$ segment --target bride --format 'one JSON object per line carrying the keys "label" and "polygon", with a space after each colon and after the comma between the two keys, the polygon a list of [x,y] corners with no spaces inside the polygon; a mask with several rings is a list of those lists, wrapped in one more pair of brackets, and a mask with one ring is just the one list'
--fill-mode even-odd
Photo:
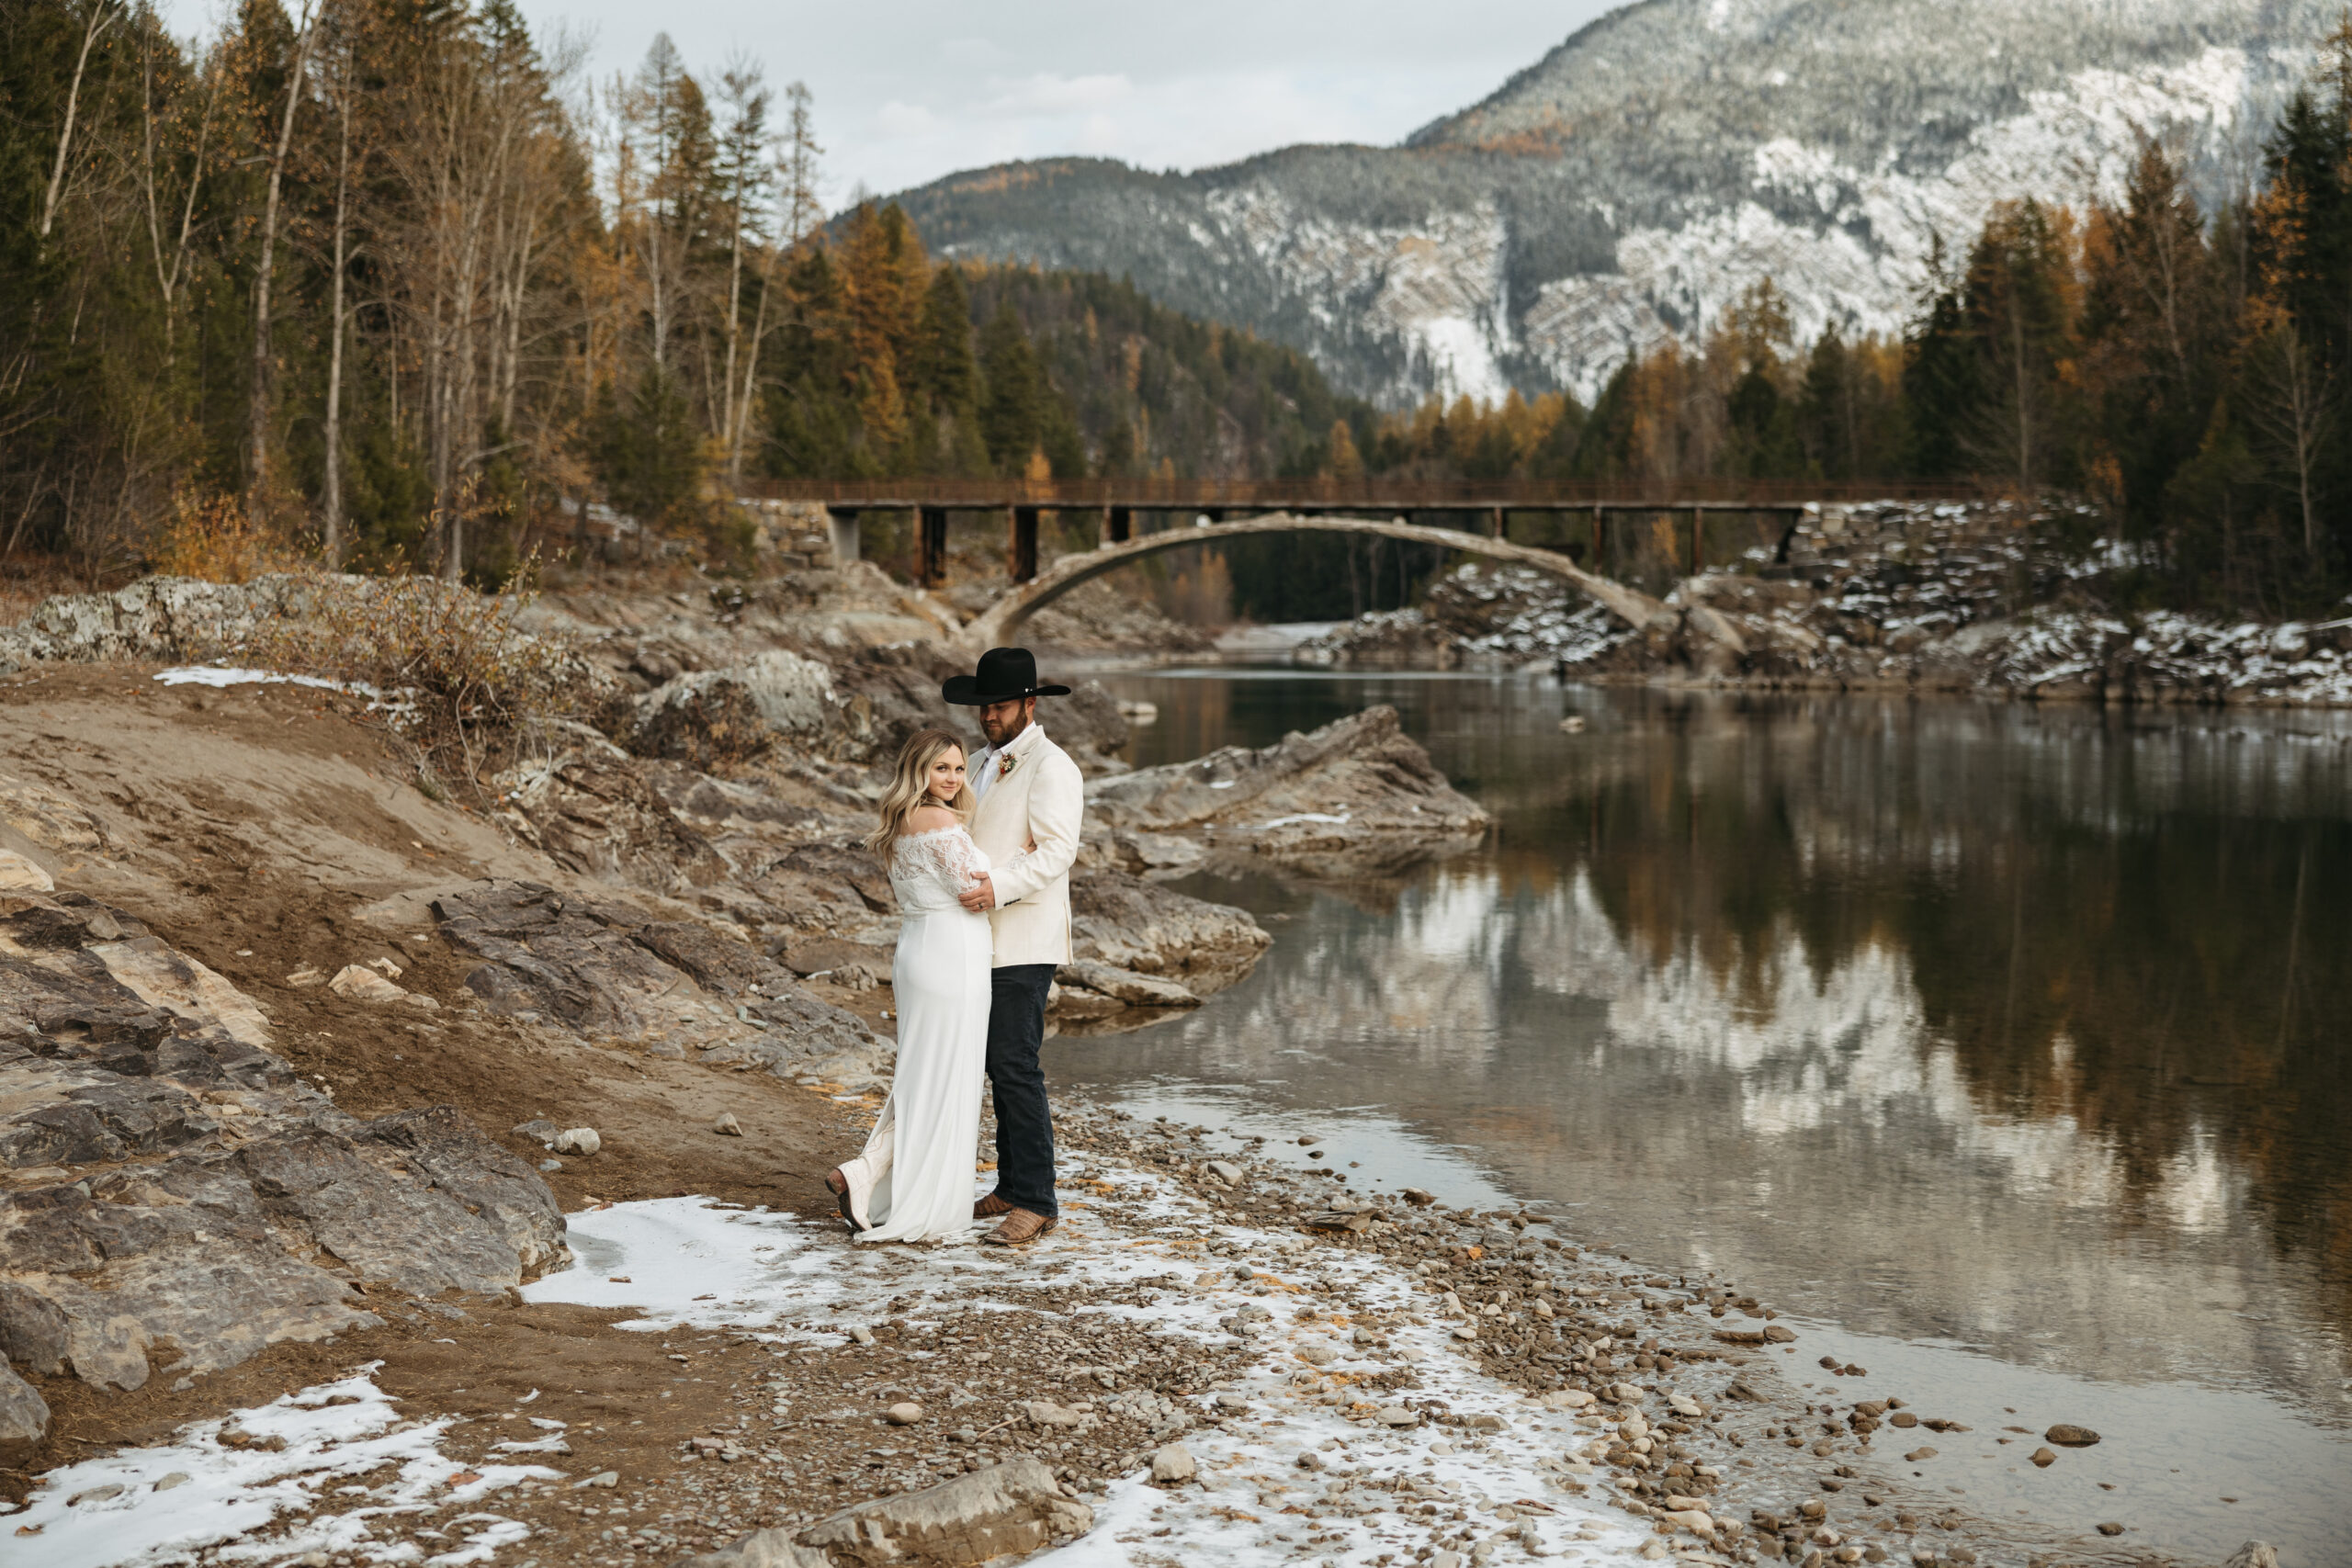
{"label": "bride", "polygon": [[991,866],[966,830],[974,806],[962,744],[948,731],[927,728],[908,739],[867,847],[888,855],[890,881],[902,918],[893,971],[899,1047],[894,1084],[861,1155],[829,1172],[826,1182],[860,1242],[914,1241],[962,1233],[972,1225],[979,1111],[991,998],[991,926],[986,914],[967,911],[958,900]]}

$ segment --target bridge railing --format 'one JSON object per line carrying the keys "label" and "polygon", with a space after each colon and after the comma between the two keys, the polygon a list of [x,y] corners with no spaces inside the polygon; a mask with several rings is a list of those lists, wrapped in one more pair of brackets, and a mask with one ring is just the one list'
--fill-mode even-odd
{"label": "bridge railing", "polygon": [[1361,508],[1368,512],[1479,508],[1573,509],[1596,506],[1669,509],[1690,505],[1780,507],[1880,502],[1973,501],[1985,498],[1981,487],[1966,482],[1911,480],[1851,481],[1703,479],[1655,481],[1569,480],[1512,481],[1125,479],[1014,479],[928,478],[855,479],[775,479],[747,482],[741,489],[746,497],[860,508],[884,507],[1091,509]]}

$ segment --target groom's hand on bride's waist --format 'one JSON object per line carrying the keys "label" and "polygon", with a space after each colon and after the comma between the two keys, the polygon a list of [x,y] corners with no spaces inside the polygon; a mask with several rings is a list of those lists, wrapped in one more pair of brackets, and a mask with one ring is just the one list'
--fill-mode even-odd
{"label": "groom's hand on bride's waist", "polygon": [[975,873],[972,886],[960,895],[960,902],[967,910],[973,912],[985,912],[996,907],[997,899],[991,878],[987,872]]}

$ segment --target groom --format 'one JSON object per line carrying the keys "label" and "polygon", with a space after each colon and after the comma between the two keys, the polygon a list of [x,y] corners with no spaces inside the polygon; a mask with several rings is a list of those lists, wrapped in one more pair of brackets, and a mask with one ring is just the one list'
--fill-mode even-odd
{"label": "groom", "polygon": [[961,899],[967,909],[989,912],[993,933],[992,997],[985,1061],[997,1111],[999,1164],[996,1190],[974,1204],[974,1218],[1004,1217],[982,1240],[998,1246],[1025,1247],[1057,1224],[1052,1130],[1040,1055],[1047,995],[1057,966],[1069,960],[1070,908],[1068,876],[1079,848],[1083,796],[1080,771],[1035,721],[1039,697],[1069,695],[1069,686],[1038,684],[1035,657],[1025,649],[995,649],[979,658],[976,676],[951,676],[942,687],[947,704],[978,707],[988,747],[972,759],[967,774],[978,803],[968,831],[993,865]]}

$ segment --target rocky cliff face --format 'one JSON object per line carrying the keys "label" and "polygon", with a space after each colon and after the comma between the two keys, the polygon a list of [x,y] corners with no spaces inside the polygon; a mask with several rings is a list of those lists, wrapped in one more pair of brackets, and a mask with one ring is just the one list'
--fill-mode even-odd
{"label": "rocky cliff face", "polygon": [[1644,0],[1592,23],[1486,100],[1391,147],[1299,147],[1193,175],[1153,175],[1100,160],[1051,160],[955,175],[898,198],[944,253],[1125,273],[1169,304],[1301,345],[1345,389],[1395,403],[1433,389],[1483,396],[1560,387],[1589,399],[1628,353],[1705,330],[1745,288],[1768,276],[1790,297],[1798,332],[1893,332],[1917,298],[1936,242],[1964,246],[1994,202],[2028,195],[2073,203],[2115,193],[2144,137],[2179,148],[2208,201],[2246,186],[2276,107],[2308,75],[2335,10],[2315,0]]}

